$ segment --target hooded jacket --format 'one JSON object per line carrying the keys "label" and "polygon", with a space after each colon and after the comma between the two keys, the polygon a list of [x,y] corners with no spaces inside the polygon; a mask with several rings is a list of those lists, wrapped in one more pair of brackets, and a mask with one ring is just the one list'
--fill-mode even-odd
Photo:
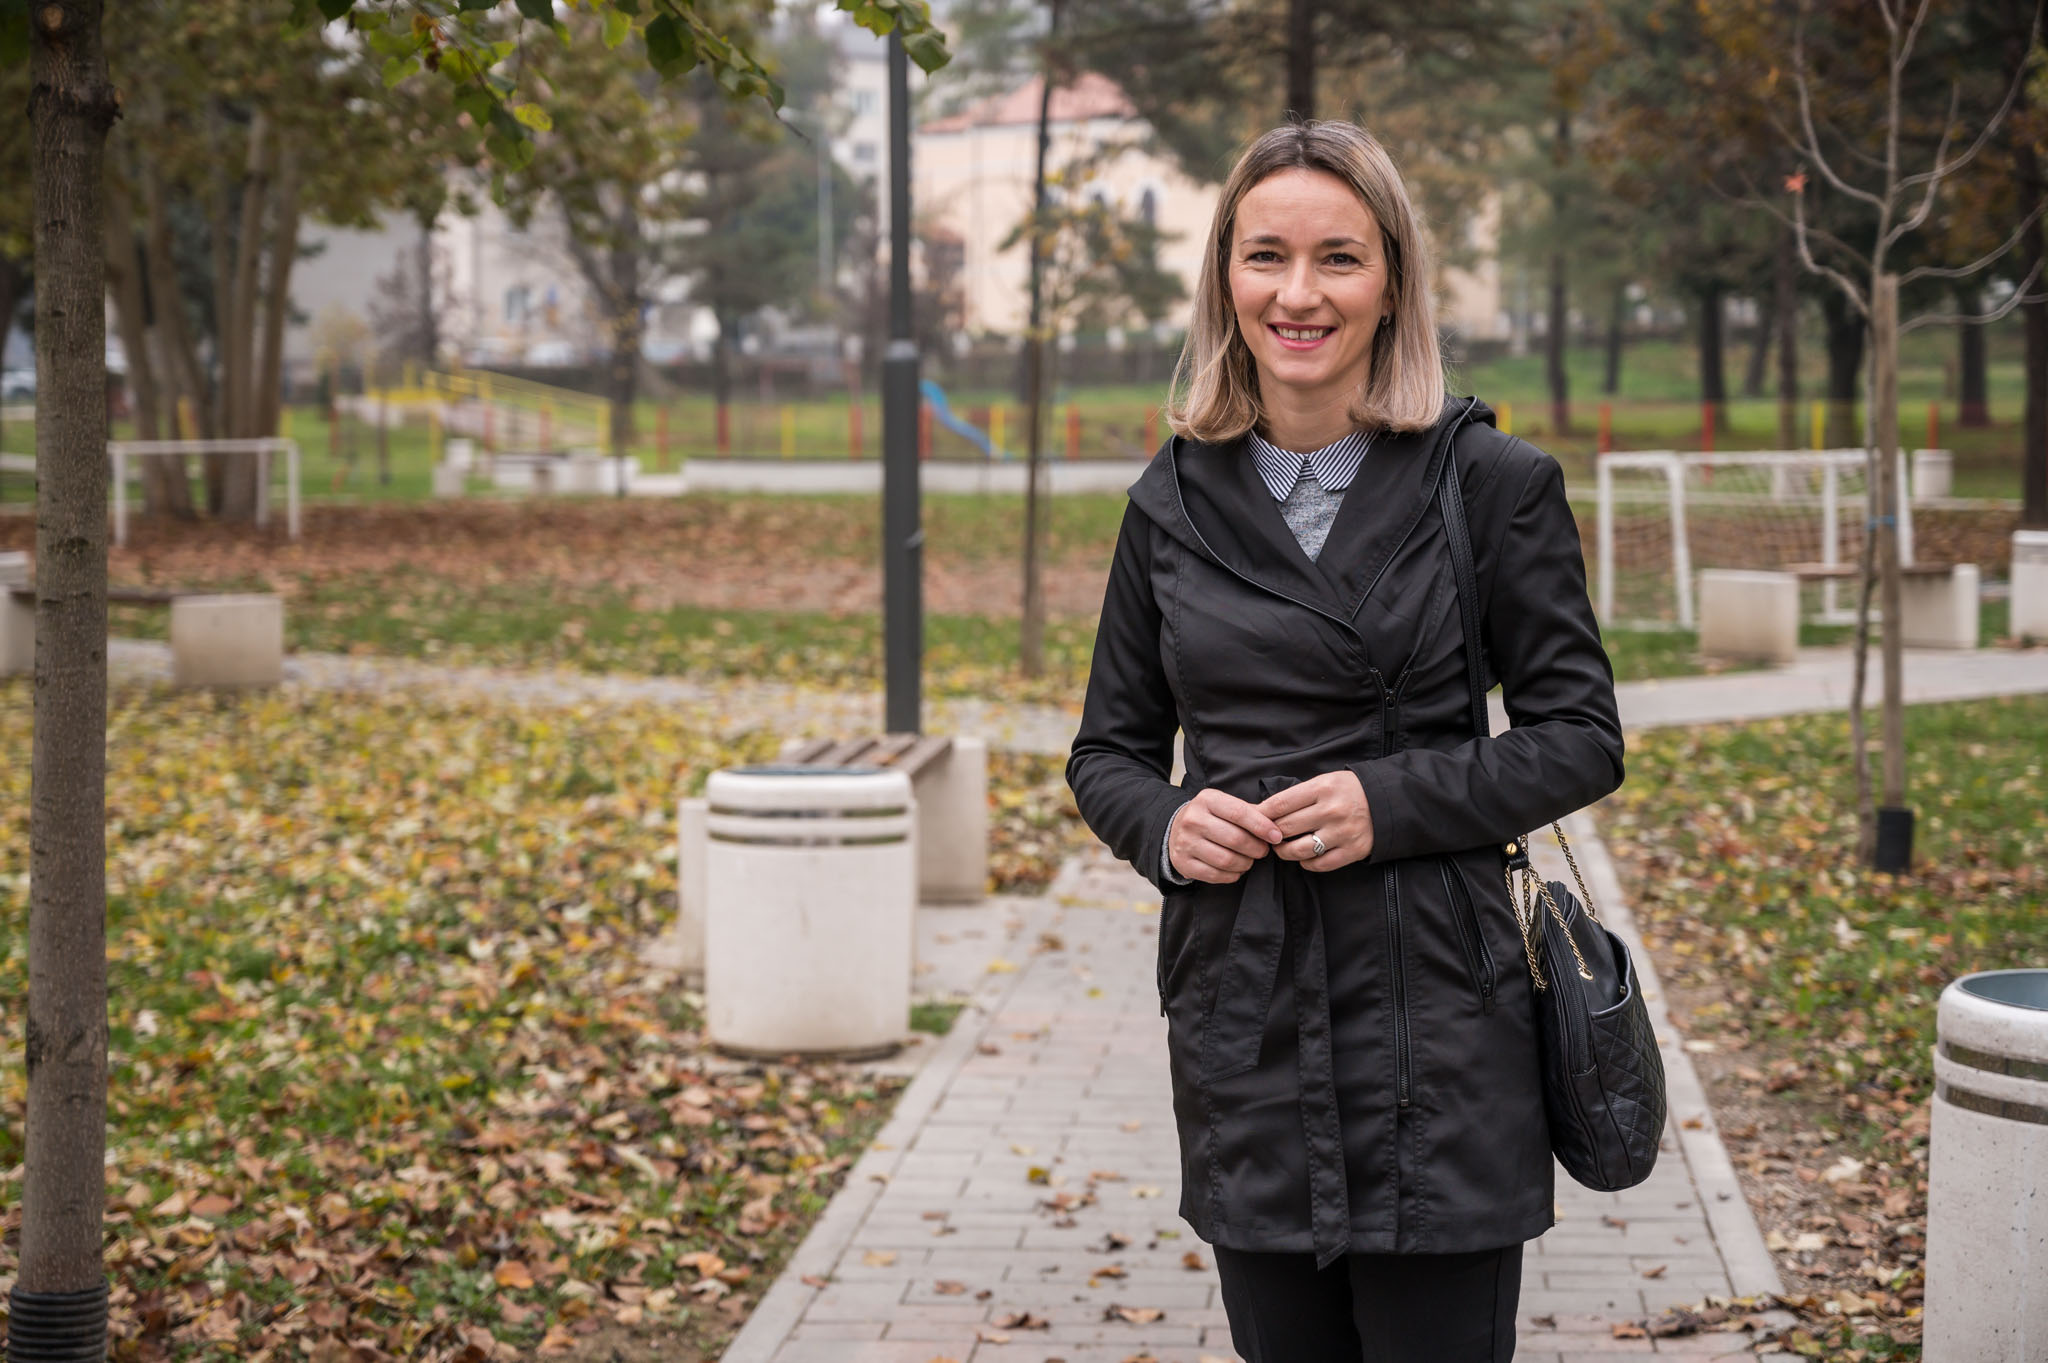
{"label": "hooded jacket", "polygon": [[[1519,1244],[1552,1225],[1553,1167],[1542,1104],[1530,979],[1504,876],[1506,842],[1609,793],[1621,783],[1623,747],[1610,668],[1588,600],[1581,547],[1557,462],[1496,428],[1491,411],[1474,399],[1450,399],[1431,430],[1381,437],[1345,496],[1318,559],[1303,554],[1244,446],[1169,439],[1131,489],[1111,566],[1083,714],[1065,773],[1085,822],[1163,893],[1157,963],[1182,1161],[1182,1214],[1205,1241],[1240,1250],[1312,1252],[1323,1265],[1348,1252],[1453,1253]],[[1341,768],[1358,774],[1375,826],[1371,856],[1330,872],[1312,872],[1269,853],[1233,884],[1161,885],[1160,848],[1171,815],[1205,786],[1255,803],[1287,785]],[[1512,728],[1497,736],[1474,736],[1459,603],[1436,492],[1443,459],[1456,458],[1480,592],[1485,675],[1500,682]],[[1184,781],[1169,780],[1176,730],[1182,735]]]}

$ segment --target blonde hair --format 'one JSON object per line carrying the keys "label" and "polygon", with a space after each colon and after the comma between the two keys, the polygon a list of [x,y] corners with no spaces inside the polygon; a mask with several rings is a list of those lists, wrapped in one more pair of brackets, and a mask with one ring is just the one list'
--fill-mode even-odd
{"label": "blonde hair", "polygon": [[1328,172],[1349,186],[1378,223],[1389,269],[1390,321],[1376,332],[1368,357],[1367,375],[1350,415],[1359,426],[1404,431],[1426,430],[1438,420],[1445,397],[1445,377],[1431,290],[1431,261],[1419,218],[1397,168],[1381,143],[1352,123],[1330,120],[1291,123],[1262,134],[1240,157],[1221,191],[1196,289],[1188,333],[1173,376],[1166,412],[1175,433],[1209,443],[1223,443],[1243,435],[1265,417],[1254,359],[1239,329],[1229,286],[1229,261],[1238,207],[1248,191],[1272,175],[1292,168]]}

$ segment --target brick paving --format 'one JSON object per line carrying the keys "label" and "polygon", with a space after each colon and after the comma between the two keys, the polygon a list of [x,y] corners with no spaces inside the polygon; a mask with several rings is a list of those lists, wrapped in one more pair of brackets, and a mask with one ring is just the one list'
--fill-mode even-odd
{"label": "brick paving", "polygon": [[[852,1214],[827,1217],[725,1358],[727,1363],[1128,1363],[1221,1363],[1235,1358],[1207,1249],[1177,1217],[1178,1174],[1164,1042],[1152,979],[1158,896],[1136,875],[1101,851],[1068,865],[1036,930],[1044,933],[1005,993],[986,996],[987,1012],[967,1015],[921,1081],[927,1090],[862,1163],[841,1198]],[[1591,1194],[1559,1173],[1559,1223],[1526,1255],[1519,1359],[1532,1363],[1668,1354],[1694,1359],[1752,1357],[1740,1333],[1642,1342],[1616,1338],[1613,1324],[1714,1295],[1775,1290],[1768,1258],[1729,1170],[1706,1168],[1720,1147],[1697,1108],[1694,1088],[1676,1083],[1665,1154],[1651,1180],[1623,1194]],[[1665,1048],[1675,1079],[1692,1075],[1681,1054]],[[1581,860],[1606,865],[1580,828]]]}

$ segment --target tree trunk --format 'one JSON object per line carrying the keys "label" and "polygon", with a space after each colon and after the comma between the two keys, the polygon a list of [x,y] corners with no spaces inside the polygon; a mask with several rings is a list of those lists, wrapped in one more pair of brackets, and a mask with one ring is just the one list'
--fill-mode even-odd
{"label": "tree trunk", "polygon": [[[28,278],[28,271],[22,264],[0,252],[0,349],[4,349],[14,312],[19,303]],[[0,490],[4,490],[6,474],[0,470]],[[0,436],[4,436],[4,415],[0,415]]]}
{"label": "tree trunk", "polygon": [[[172,255],[168,210],[160,172],[151,164],[142,167],[146,211],[149,219],[144,234],[150,309],[149,327],[159,339],[164,368],[166,428],[183,436],[202,438],[214,432],[209,412],[208,387],[186,313],[186,307]],[[180,431],[176,417],[179,397],[186,399],[196,428],[188,432]]]}
{"label": "tree trunk", "polygon": [[1884,272],[1874,282],[1871,310],[1873,456],[1877,464],[1872,485],[1877,489],[1876,542],[1883,626],[1881,742],[1883,751],[1881,807],[1904,808],[1906,795],[1902,689],[1901,582],[1897,520],[1901,490],[1898,485],[1898,396],[1897,391],[1898,275]]}
{"label": "tree trunk", "polygon": [[1725,429],[1726,386],[1725,381],[1723,327],[1724,295],[1723,286],[1716,281],[1703,285],[1699,291],[1699,322],[1698,331],[1701,401],[1714,407],[1718,428]]}
{"label": "tree trunk", "polygon": [[[282,352],[289,311],[291,274],[295,263],[300,219],[299,207],[300,187],[296,156],[283,152],[276,198],[277,219],[267,261],[263,298],[262,350],[256,376],[257,389],[252,398],[253,428],[248,434],[262,438],[278,434],[282,397]],[[259,497],[267,495],[267,489],[256,489]],[[244,460],[250,466],[253,479],[253,461]]]}
{"label": "tree trunk", "polygon": [[[256,339],[260,269],[264,253],[265,224],[280,158],[280,147],[266,115],[259,110],[251,119],[241,201],[239,233],[234,244],[234,266],[229,314],[217,320],[223,359],[224,411],[223,432],[230,438],[247,438],[265,434],[258,427],[259,378]],[[257,495],[254,458],[239,454],[208,456],[215,513],[221,520],[246,523],[255,518]]]}
{"label": "tree trunk", "polygon": [[1777,331],[1777,358],[1778,440],[1780,449],[1791,450],[1799,447],[1798,416],[1799,394],[1798,321],[1798,279],[1800,267],[1796,255],[1796,247],[1789,230],[1780,239],[1774,265],[1774,299],[1773,316]]}
{"label": "tree trunk", "polygon": [[428,369],[438,365],[440,340],[437,291],[434,270],[433,234],[437,217],[427,217],[420,221],[421,234],[416,250],[420,314],[418,320],[418,338],[422,352],[421,361]]}
{"label": "tree trunk", "polygon": [[[1986,328],[1981,324],[1964,323],[1957,326],[1959,391],[1958,426],[1964,428],[1983,428],[1990,424],[1987,379]],[[1958,284],[1955,292],[1958,314],[1975,315],[1981,308],[1981,289],[1966,281]]]}
{"label": "tree trunk", "polygon": [[1776,335],[1775,312],[1778,300],[1774,294],[1761,301],[1751,347],[1745,367],[1742,390],[1744,398],[1761,398],[1764,393],[1767,367]]}
{"label": "tree trunk", "polygon": [[1606,332],[1602,395],[1610,397],[1617,396],[1622,366],[1626,318],[1628,305],[1626,281],[1617,281],[1614,287]]}
{"label": "tree trunk", "polygon": [[[135,436],[145,442],[160,439],[164,409],[149,332],[149,312],[142,247],[135,235],[131,208],[125,188],[117,177],[110,177],[106,192],[107,285],[127,361],[127,379],[132,401]],[[192,520],[193,513],[183,456],[160,454],[135,461],[143,486],[143,516]]]}
{"label": "tree trunk", "polygon": [[1555,251],[1549,259],[1548,314],[1545,350],[1547,383],[1550,399],[1553,434],[1567,435],[1571,429],[1569,381],[1566,363],[1569,337],[1568,286],[1566,257],[1562,251]]}
{"label": "tree trunk", "polygon": [[[37,0],[31,18],[36,340],[38,371],[35,663],[29,864],[25,1149],[18,1275],[10,1303],[10,1352],[25,1356],[24,1338],[38,1328],[54,1336],[76,1319],[104,1351],[107,1284],[102,1261],[108,1040],[105,943],[108,474],[105,339],[104,146],[117,109],[101,43],[101,0]],[[83,1311],[51,1302],[41,1294],[76,1294]]]}
{"label": "tree trunk", "polygon": [[1857,389],[1866,329],[1864,319],[1832,288],[1822,297],[1826,325],[1829,374],[1827,395],[1826,444],[1831,449],[1853,448],[1864,443],[1856,418]]}
{"label": "tree trunk", "polygon": [[1315,118],[1317,63],[1314,31],[1318,0],[1289,0],[1287,25],[1286,70],[1287,93],[1283,121],[1291,118],[1305,121]]}
{"label": "tree trunk", "polygon": [[[2038,275],[2031,290],[2037,300],[2023,304],[2025,389],[2022,448],[2023,524],[2030,528],[2048,528],[2048,301],[2040,298],[2045,285]],[[2035,270],[2048,269],[2048,225],[2038,218],[2027,233],[2019,268],[2022,277]],[[2020,178],[2033,204],[2039,204],[2048,190],[2038,156],[2031,145],[2021,139],[2018,151]]]}
{"label": "tree trunk", "polygon": [[[1041,675],[1044,665],[1043,645],[1045,618],[1040,526],[1045,474],[1044,454],[1047,351],[1044,301],[1045,243],[1043,239],[1050,129],[1050,106],[1057,73],[1049,50],[1058,33],[1063,0],[1049,0],[1049,24],[1038,120],[1033,198],[1033,229],[1029,238],[1029,297],[1027,327],[1027,404],[1028,444],[1023,553],[1023,583],[1020,630],[1020,670],[1026,678]],[[1308,10],[1308,0],[1293,0],[1297,10]],[[1294,77],[1293,52],[1290,46],[1290,92]]]}

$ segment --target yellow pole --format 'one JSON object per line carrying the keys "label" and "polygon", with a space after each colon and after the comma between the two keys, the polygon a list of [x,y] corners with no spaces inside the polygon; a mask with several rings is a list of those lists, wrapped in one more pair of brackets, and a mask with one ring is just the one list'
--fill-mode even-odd
{"label": "yellow pole", "polygon": [[795,444],[795,415],[793,406],[786,404],[781,409],[781,435],[782,457],[786,459],[793,457]]}
{"label": "yellow pole", "polygon": [[1823,448],[1824,435],[1825,403],[1817,400],[1811,404],[1811,446],[1815,451]]}
{"label": "yellow pole", "polygon": [[1512,435],[1512,405],[1504,402],[1500,406],[1498,416],[1498,430],[1505,435]]}
{"label": "yellow pole", "polygon": [[998,403],[991,406],[989,436],[992,455],[1000,457],[1004,446],[1005,426],[1003,405]]}
{"label": "yellow pole", "polygon": [[177,416],[178,428],[177,439],[195,439],[196,427],[191,400],[187,397],[180,397],[177,402]]}

